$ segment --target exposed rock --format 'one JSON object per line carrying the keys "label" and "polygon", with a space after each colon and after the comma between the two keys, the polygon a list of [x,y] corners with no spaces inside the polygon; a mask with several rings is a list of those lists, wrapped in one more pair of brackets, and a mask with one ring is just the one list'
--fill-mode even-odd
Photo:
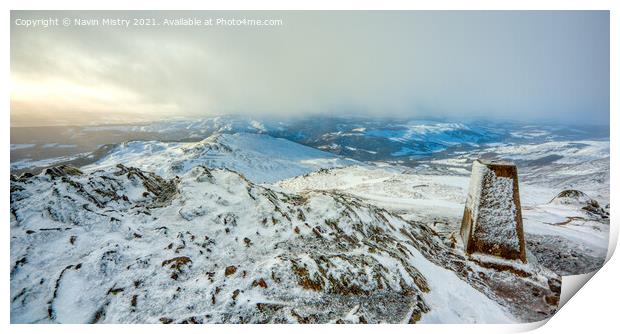
{"label": "exposed rock", "polygon": [[[176,179],[166,180],[154,173],[146,172],[134,167],[129,167],[119,164],[115,167],[119,168],[115,175],[126,175],[128,179],[139,179],[142,183],[144,187],[148,192],[152,193],[155,197],[149,207],[159,207],[167,205],[174,197],[178,191],[176,186],[178,181]],[[145,197],[143,191],[143,197]]]}
{"label": "exposed rock", "polygon": [[609,214],[608,209],[601,207],[597,201],[589,197],[588,195],[581,191],[573,189],[569,189],[561,192],[554,198],[549,202],[553,204],[567,205],[579,207],[583,210],[592,215],[599,216],[602,218],[608,218]]}
{"label": "exposed rock", "polygon": [[162,266],[165,266],[170,265],[170,268],[175,269],[179,269],[183,266],[187,264],[192,262],[190,258],[186,256],[182,256],[180,257],[176,257],[162,262]]}
{"label": "exposed rock", "polygon": [[[56,178],[64,176],[73,176],[82,175],[82,172],[77,168],[71,166],[65,165],[59,165],[61,166],[52,167],[45,169],[44,174],[49,176],[52,178]],[[32,177],[32,174],[28,173],[25,173],[21,176],[28,178]]]}
{"label": "exposed rock", "polygon": [[590,205],[598,207],[598,203],[594,200],[589,197],[588,195],[581,191],[573,189],[568,189],[570,190],[565,190],[561,192],[555,197],[549,203],[562,204],[571,204],[586,205]]}
{"label": "exposed rock", "polygon": [[262,278],[257,281],[253,281],[252,286],[254,287],[258,286],[262,288],[266,288],[268,287],[267,284],[263,278]]}
{"label": "exposed rock", "polygon": [[166,317],[162,317],[159,319],[162,324],[170,324],[175,320]]}
{"label": "exposed rock", "polygon": [[234,274],[237,270],[237,267],[235,266],[227,266],[225,269],[225,276],[229,276]]}

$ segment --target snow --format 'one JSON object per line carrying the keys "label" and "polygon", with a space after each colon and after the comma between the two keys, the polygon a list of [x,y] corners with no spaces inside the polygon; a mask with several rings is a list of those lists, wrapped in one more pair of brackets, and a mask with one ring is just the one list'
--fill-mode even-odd
{"label": "snow", "polygon": [[515,160],[535,160],[547,157],[551,155],[557,155],[561,157],[557,160],[552,162],[554,164],[573,164],[608,157],[610,150],[609,141],[603,141],[584,140],[580,141],[551,141],[539,144],[509,145],[495,147],[486,151],[497,154],[504,159]]}
{"label": "snow", "polygon": [[57,297],[54,302],[53,307],[57,310],[56,319],[61,323],[72,324],[87,323],[91,321],[93,316],[99,307],[97,300],[103,298],[105,291],[92,286],[92,280],[85,276],[83,271],[77,271],[71,268],[64,272],[63,278],[59,283]]}
{"label": "snow", "polygon": [[477,217],[479,216],[479,204],[481,199],[482,193],[482,186],[484,185],[484,181],[487,176],[491,172],[485,165],[475,161],[472,166],[472,170],[470,179],[469,184],[469,188],[465,205],[470,211],[472,219],[471,224],[472,224],[471,228],[472,232],[476,230]]}
{"label": "snow", "polygon": [[595,140],[583,140],[581,141],[548,141],[535,144],[523,144],[507,142],[500,145],[487,144],[479,149],[473,149],[467,152],[457,153],[446,158],[431,159],[431,165],[443,168],[469,168],[471,163],[482,156],[490,156],[497,159],[513,161],[517,165],[520,184],[524,188],[521,193],[522,203],[530,202],[539,203],[544,200],[548,201],[562,190],[571,189],[576,189],[586,192],[591,197],[605,204],[609,202],[609,141]]}
{"label": "snow", "polygon": [[48,143],[41,146],[45,149],[50,148],[74,148],[78,146],[75,144],[66,144],[52,143]]}
{"label": "snow", "polygon": [[[583,211],[580,206],[549,201],[563,189],[565,182],[584,185],[593,175],[608,174],[609,143],[594,141],[495,146],[479,148],[411,168],[381,164],[365,164],[263,134],[217,134],[197,143],[145,141],[123,143],[97,163],[80,168],[86,174],[55,179],[43,174],[27,180],[11,180],[11,289],[11,323],[161,322],[162,317],[177,323],[195,317],[203,322],[274,321],[273,314],[286,323],[300,321],[293,313],[316,316],[319,322],[366,320],[392,322],[408,321],[420,305],[413,303],[418,295],[429,310],[421,312],[421,323],[512,323],[539,316],[540,297],[529,310],[519,311],[510,305],[515,302],[494,292],[493,282],[522,287],[532,283],[539,289],[548,289],[545,282],[555,274],[537,272],[532,278],[523,279],[513,274],[475,267],[458,248],[448,248],[450,235],[458,230],[469,188],[489,172],[475,165],[471,175],[466,171],[473,155],[496,151],[503,156],[533,161],[552,153],[563,156],[551,168],[561,172],[558,180],[537,166],[518,167],[527,180],[520,182],[526,237],[560,237],[578,247],[571,249],[593,257],[605,256],[609,227],[602,220]],[[120,173],[118,163],[143,169],[147,179],[159,185],[175,184],[171,198],[149,191],[143,178]],[[514,212],[514,207],[504,207],[512,197],[512,181],[496,178],[490,198],[504,212]],[[470,129],[455,125],[409,124],[409,138]],[[340,279],[370,293],[365,297],[338,294]],[[607,199],[608,178],[603,177],[590,197]],[[321,290],[300,286],[300,275],[321,283]],[[257,312],[259,303],[274,305],[282,311]],[[184,256],[192,260],[182,265],[167,261]],[[235,265],[236,272],[227,276],[224,268]],[[403,284],[414,293],[403,298]],[[386,273],[380,283],[372,273]],[[255,285],[254,281],[263,278],[266,288]],[[229,124],[215,118],[208,124]],[[138,131],[157,131],[158,127],[151,126]],[[479,214],[493,216],[498,214],[493,210]],[[580,218],[560,225],[569,217]],[[531,297],[531,291],[523,290],[522,295]],[[177,126],[194,126],[180,121]],[[49,306],[55,315],[48,318]]]}
{"label": "snow", "polygon": [[[305,193],[305,204],[293,205],[290,198],[296,193],[281,193],[254,185],[236,173],[222,169],[208,170],[195,166],[177,180],[178,193],[167,206],[152,207],[158,196],[146,188],[146,184],[164,182],[152,174],[131,177],[120,167],[105,167],[60,182],[44,175],[36,176],[28,183],[20,183],[25,189],[11,198],[22,202],[11,221],[11,260],[16,264],[20,258],[28,259],[11,273],[12,322],[48,322],[71,323],[100,322],[159,322],[163,316],[179,321],[192,315],[209,313],[213,317],[200,321],[219,322],[246,316],[257,321],[256,304],[271,301],[300,311],[308,307],[305,303],[337,298],[328,306],[350,321],[355,314],[378,320],[381,313],[375,314],[365,306],[355,311],[338,301],[339,296],[301,288],[289,264],[303,268],[309,277],[335,276],[335,281],[324,280],[323,289],[343,289],[335,285],[341,278],[365,291],[381,290],[385,293],[400,293],[403,282],[415,290],[419,282],[410,275],[418,270],[431,289],[421,297],[431,310],[421,318],[427,321],[452,322],[515,322],[499,305],[446,269],[431,263],[404,237],[394,233],[410,225],[385,211],[379,218],[377,209],[345,196],[321,192]],[[368,254],[366,243],[375,248],[394,247],[391,243],[384,244],[381,238],[355,242],[378,228],[405,245],[410,255],[384,251]],[[184,255],[191,261],[175,269],[165,263]],[[375,266],[383,266],[383,289],[373,277]],[[454,309],[449,303],[466,306],[472,300],[480,304],[478,308]],[[68,230],[42,231],[49,226],[71,226]],[[255,287],[253,281],[263,277],[268,288]],[[224,267],[233,265],[238,269],[230,276],[224,273]],[[381,321],[400,322],[392,312],[392,316]],[[349,241],[345,249],[339,247],[346,235]],[[52,317],[47,318],[48,310],[39,306],[48,304]],[[406,317],[407,307],[402,307],[400,317]],[[53,215],[43,214],[52,208],[57,208]],[[368,267],[360,266],[360,261],[371,262]],[[230,298],[237,298],[238,302],[229,304]],[[101,209],[92,203],[105,203]],[[298,210],[304,211],[304,217],[298,216]],[[370,304],[383,305],[384,301]]]}
{"label": "snow", "polygon": [[[401,147],[400,150],[390,154],[395,157],[412,155],[415,154],[428,154],[429,152],[425,150],[415,150],[408,147]],[[437,149],[439,150],[435,150],[435,151],[439,151],[442,149]]]}
{"label": "snow", "polygon": [[496,244],[509,249],[519,249],[519,243],[517,235],[516,208],[513,199],[513,179],[506,177],[497,177],[493,172],[488,170],[480,181],[472,177],[472,182],[484,183],[489,186],[484,189],[474,189],[478,198],[472,198],[472,203],[478,204],[478,210],[472,212],[472,216],[473,224],[472,228],[476,239],[488,244]]}
{"label": "snow", "polygon": [[249,179],[258,183],[271,183],[279,180],[305,174],[323,168],[330,168],[355,164],[357,162],[282,139],[260,134],[242,133],[235,134],[218,134],[196,143],[166,143],[154,141],[135,141],[122,144],[103,159],[94,164],[85,167],[85,170],[90,170],[122,164],[156,172],[159,176],[168,177],[183,173],[196,166],[203,165],[213,168],[226,168],[240,172]]}
{"label": "snow", "polygon": [[510,132],[510,136],[517,138],[528,138],[528,139],[540,137],[547,136],[551,135],[551,132],[547,130],[537,129],[534,129],[530,130],[514,131]]}
{"label": "snow", "polygon": [[27,143],[21,144],[13,144],[13,142],[10,146],[10,149],[11,151],[25,149],[32,148],[36,146],[36,144],[25,144]]}
{"label": "snow", "polygon": [[[609,233],[609,225],[603,224],[593,221],[591,217],[584,211],[574,207],[564,205],[548,204],[541,204],[529,210],[524,211],[524,230],[528,233],[552,236],[560,236],[570,240],[574,241],[591,249],[603,256],[607,252]],[[571,219],[568,217],[579,218],[575,222],[568,224],[561,224]]]}
{"label": "snow", "polygon": [[386,166],[361,166],[355,165],[311,174],[281,181],[276,185],[290,191],[319,190],[334,190],[343,191],[364,199],[376,205],[398,211],[405,210],[416,215],[431,215],[459,217],[462,215],[468,180],[465,176],[442,176],[411,174],[405,174],[399,169]]}
{"label": "snow", "polygon": [[[459,171],[448,175],[442,170],[420,173],[435,165],[434,161],[428,166],[421,166],[416,173],[404,173],[407,169],[394,167],[384,164],[377,164],[373,166],[351,166],[289,179],[279,182],[278,186],[291,191],[307,191],[313,189],[342,191],[357,196],[372,204],[398,212],[411,219],[448,220],[452,231],[459,228],[467,195],[480,193],[468,187],[477,187],[489,169],[480,164],[473,164],[472,173]],[[603,179],[600,184],[592,182],[591,173],[609,174],[608,161],[594,164],[591,161],[599,161],[600,156],[596,154],[592,156],[583,155],[579,164],[558,165],[567,174],[553,175],[558,169],[557,165],[548,171],[542,172],[539,167],[519,167],[519,173],[521,177],[519,181],[525,239],[539,240],[539,238],[561,238],[567,242],[564,249],[587,253],[594,258],[605,258],[609,229],[609,225],[598,221],[598,218],[591,217],[580,208],[584,205],[573,206],[549,204],[552,199],[562,191],[566,189],[564,183],[555,181],[579,177],[579,183],[571,183],[579,189],[590,189],[587,194],[602,202],[603,207],[608,202],[609,178]],[[511,198],[511,183],[506,180],[501,188],[504,197]],[[450,161],[464,165],[468,165],[469,158],[456,157]],[[567,221],[571,217],[581,217],[582,220],[574,220],[570,224],[554,225]],[[580,273],[585,269],[575,267],[567,272]],[[510,239],[511,235],[502,232],[505,238]],[[584,164],[588,165],[590,169],[579,168]],[[445,160],[440,160],[441,165],[445,164]]]}
{"label": "snow", "polygon": [[264,124],[255,120],[252,120],[250,123],[252,127],[258,130],[263,132],[267,131],[267,130]]}
{"label": "snow", "polygon": [[33,168],[50,166],[82,157],[86,157],[90,155],[90,153],[81,153],[73,155],[64,156],[53,158],[36,160],[28,159],[24,159],[12,162],[11,161],[10,167],[11,171]]}
{"label": "snow", "polygon": [[462,280],[457,277],[454,273],[433,264],[413,249],[414,255],[417,259],[416,266],[428,280],[431,288],[428,298],[431,310],[430,312],[422,317],[421,323],[492,323],[513,323],[517,321],[499,305],[495,302]]}
{"label": "snow", "polygon": [[[469,126],[462,123],[453,123],[422,121],[411,121],[393,128],[367,130],[366,135],[377,137],[386,138],[396,142],[409,142],[413,141],[438,144],[438,151],[442,147],[457,145],[465,143],[475,143],[481,141],[492,141],[498,138],[496,135],[487,129],[475,126]],[[402,150],[402,154],[407,153]]]}
{"label": "snow", "polygon": [[200,119],[180,119],[140,124],[101,125],[85,127],[84,131],[90,132],[107,131],[130,132],[139,132],[158,133],[163,134],[176,132],[180,130],[190,131],[194,134],[206,134],[215,132],[253,130],[266,131],[266,126],[260,121],[247,117],[226,115]]}

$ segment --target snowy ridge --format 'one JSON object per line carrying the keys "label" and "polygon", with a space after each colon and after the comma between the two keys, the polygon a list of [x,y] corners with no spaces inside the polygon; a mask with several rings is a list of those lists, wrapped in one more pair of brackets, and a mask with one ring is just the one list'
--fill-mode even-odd
{"label": "snowy ridge", "polygon": [[85,167],[85,170],[92,170],[102,167],[110,167],[119,163],[155,172],[160,176],[169,177],[184,173],[194,167],[202,165],[214,168],[227,168],[241,173],[253,182],[268,183],[303,174],[323,168],[360,164],[354,160],[341,158],[333,154],[321,151],[286,140],[265,135],[248,133],[237,133],[235,134],[218,134],[196,143],[167,143],[156,141],[137,141],[124,143],[95,164]]}

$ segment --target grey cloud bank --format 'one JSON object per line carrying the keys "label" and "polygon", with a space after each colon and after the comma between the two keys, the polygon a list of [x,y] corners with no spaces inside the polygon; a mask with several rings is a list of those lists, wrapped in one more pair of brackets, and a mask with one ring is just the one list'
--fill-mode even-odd
{"label": "grey cloud bank", "polygon": [[[11,120],[13,125],[78,124],[98,122],[123,122],[232,113],[280,115],[337,114],[343,112],[376,115],[461,118],[494,118],[565,123],[609,124],[609,12],[603,11],[550,12],[498,12],[494,11],[440,12],[291,12],[287,11],[259,12],[46,12],[12,11],[11,16]],[[185,19],[249,18],[258,21],[281,20],[281,25],[163,26],[164,20]],[[114,19],[131,21],[130,25],[62,26],[63,18],[88,20]],[[58,17],[60,25],[24,26],[15,22]],[[134,19],[152,20],[155,25],[133,25]]]}

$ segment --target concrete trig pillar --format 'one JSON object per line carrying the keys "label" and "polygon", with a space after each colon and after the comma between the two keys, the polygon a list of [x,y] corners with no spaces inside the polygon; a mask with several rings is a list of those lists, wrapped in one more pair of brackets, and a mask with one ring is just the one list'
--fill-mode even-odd
{"label": "concrete trig pillar", "polygon": [[460,232],[466,254],[478,253],[491,255],[511,260],[519,259],[525,263],[526,259],[525,243],[518,185],[517,169],[514,164],[504,161],[478,159],[473,164],[469,188]]}

